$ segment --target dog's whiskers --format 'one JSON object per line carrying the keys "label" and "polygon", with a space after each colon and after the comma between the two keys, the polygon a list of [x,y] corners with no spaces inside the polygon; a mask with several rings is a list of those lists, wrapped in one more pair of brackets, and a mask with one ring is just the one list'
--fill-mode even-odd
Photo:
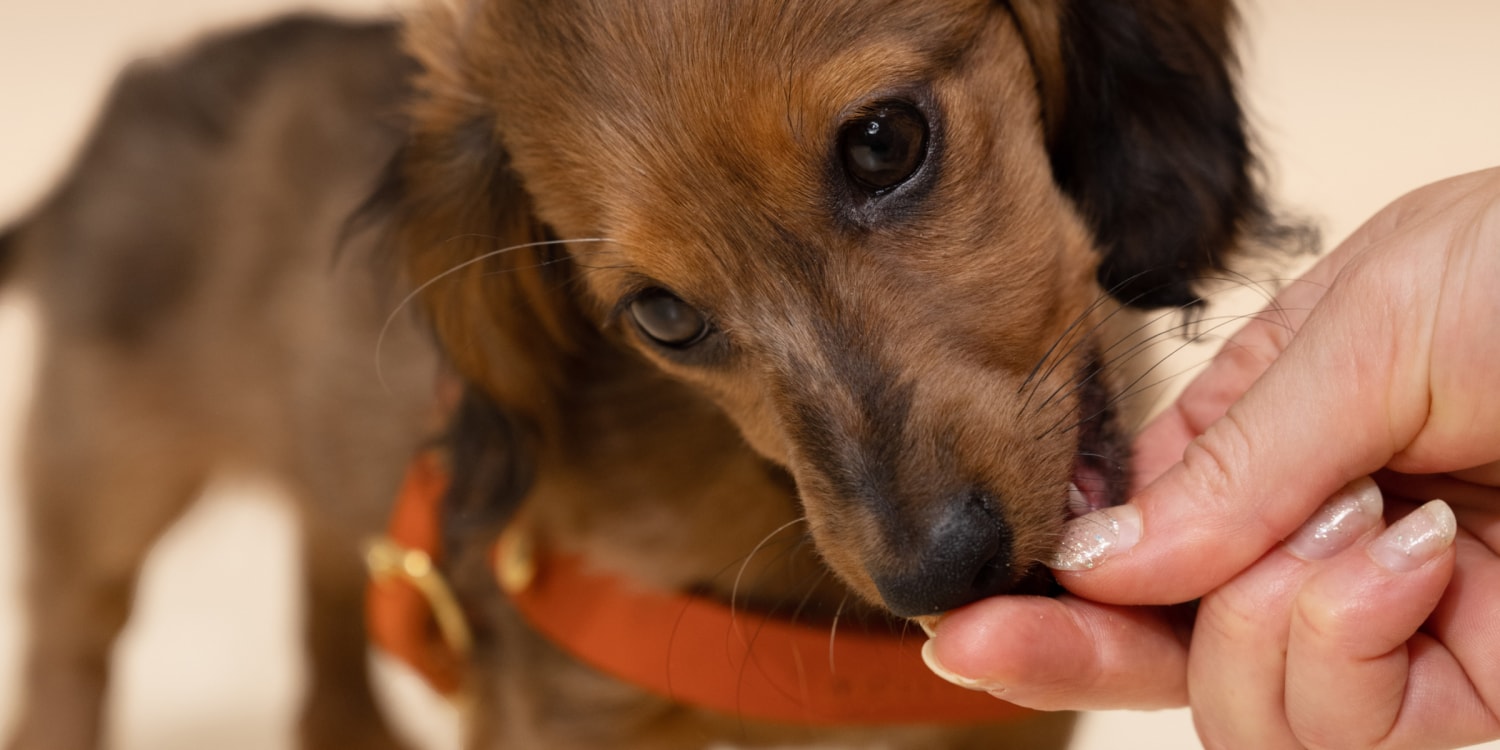
{"label": "dog's whiskers", "polygon": [[818,588],[827,578],[830,575],[831,571],[825,567],[818,575],[810,579],[808,584],[806,593],[802,596],[797,606],[793,611],[790,617],[791,623],[796,623],[812,599],[813,595],[817,592]]}
{"label": "dog's whiskers", "polygon": [[[583,264],[581,260],[592,255],[608,255],[611,251],[599,250],[583,252],[577,252],[545,259],[529,265],[486,272],[484,277],[498,276],[523,271],[547,268],[569,262],[582,269],[623,268],[627,266],[590,266]],[[556,242],[564,242],[560,240]]]}
{"label": "dog's whiskers", "polygon": [[[1102,292],[1058,337],[1033,367],[1018,389],[1018,393],[1029,385],[1035,388],[1047,380],[1058,365],[1067,360],[1092,334],[1118,314],[1128,309],[1136,302],[1163,286],[1159,285],[1142,291],[1121,303],[1077,338],[1069,348],[1057,356],[1038,381],[1035,376],[1043,364],[1055,353],[1057,348],[1081,322],[1103,302],[1114,298],[1115,292],[1148,272],[1142,271],[1119,282]],[[1274,302],[1274,295],[1264,287],[1264,283],[1284,283],[1286,279],[1271,279],[1266,282],[1257,281],[1242,273],[1228,271],[1229,277],[1204,276],[1204,280],[1229,282],[1234,285],[1224,289],[1211,291],[1208,296],[1216,296],[1240,288],[1251,288],[1261,293],[1262,297]],[[1136,330],[1141,330],[1172,314],[1188,314],[1199,305],[1195,302],[1168,308],[1159,316]],[[1191,323],[1174,327],[1170,330],[1188,330],[1192,327]],[[1030,394],[1026,402],[1021,405],[1023,412],[1030,399]]]}
{"label": "dog's whiskers", "polygon": [[[1113,299],[1113,293],[1147,272],[1143,271],[1117,283],[1109,289],[1101,291],[1091,303],[1075,317],[1069,325],[1053,342],[1038,360],[1021,384],[1017,391],[1018,394],[1032,384],[1039,370],[1052,356],[1065,339],[1101,305]],[[1040,382],[1044,382],[1060,362],[1066,360],[1082,341],[1086,341],[1091,333],[1130,303],[1117,307],[1080,336],[1067,350],[1057,357],[1042,375]],[[1020,408],[1025,409],[1025,404]]]}
{"label": "dog's whiskers", "polygon": [[[1078,348],[1090,340],[1090,336],[1135,302],[1155,289],[1148,289],[1121,303],[1116,304],[1115,308],[1103,316],[1086,330],[1074,337],[1073,343],[1060,353],[1056,352],[1058,346],[1072,334],[1076,328],[1103,304],[1113,300],[1114,293],[1147,272],[1143,271],[1117,283],[1109,289],[1103,290],[1089,306],[1084,309],[1054,341],[1021,384],[1018,393],[1030,386],[1032,390],[1017,410],[1024,413],[1041,384],[1047,381],[1058,366],[1074,354]],[[1050,357],[1052,361],[1037,379],[1037,372]]]}
{"label": "dog's whiskers", "polygon": [[[1070,415],[1064,414],[1036,438],[1042,439],[1051,434],[1069,432],[1101,416],[1126,398],[1141,395],[1162,384],[1173,380],[1212,361],[1212,357],[1207,358],[1188,367],[1144,386],[1140,385],[1143,380],[1185,348],[1206,337],[1209,332],[1204,332],[1184,342],[1160,358],[1117,392],[1095,411],[1069,422]],[[1077,387],[1081,387],[1095,376],[1102,368],[1083,379]],[[1225,321],[1214,328],[1221,327],[1233,321]]]}
{"label": "dog's whiskers", "polygon": [[[1051,374],[1057,365],[1076,352],[1078,347],[1088,340],[1088,336],[1096,331],[1120,313],[1128,309],[1127,303],[1118,306],[1093,326],[1067,351],[1062,354],[1040,381],[1033,386],[1033,390],[1021,407],[1024,409],[1041,385]],[[1101,356],[1120,343],[1134,338],[1136,334],[1155,325],[1161,320],[1172,315],[1180,314],[1185,308],[1179,307],[1169,309],[1127,333],[1103,352]],[[1069,387],[1070,381],[1064,379],[1032,412],[1039,413],[1050,404]],[[1106,363],[1092,369],[1085,377],[1074,383],[1068,393],[1072,392],[1082,385],[1090,381],[1108,367]]]}
{"label": "dog's whiskers", "polygon": [[[1093,302],[1077,315],[1064,331],[1057,336],[1049,347],[1037,361],[1017,388],[1018,395],[1033,383],[1042,367],[1052,356],[1057,349],[1088,316],[1102,304],[1109,300],[1109,295],[1105,293],[1100,293]],[[1042,382],[1048,377],[1056,365],[1055,361],[1041,377]],[[1058,361],[1066,359],[1067,353],[1058,357]]]}
{"label": "dog's whiskers", "polygon": [[837,674],[835,655],[835,642],[839,624],[850,595],[847,592],[836,609],[829,628],[829,643],[828,654],[830,673]]}
{"label": "dog's whiskers", "polygon": [[[1122,389],[1121,393],[1114,397],[1111,401],[1106,404],[1106,408],[1116,402],[1137,396],[1154,388],[1163,383],[1168,382],[1192,370],[1206,365],[1212,362],[1223,350],[1220,351],[1186,368],[1181,372],[1170,375],[1136,389]],[[1195,342],[1206,338],[1211,338],[1211,331],[1200,334],[1194,338]],[[1226,348],[1240,346],[1233,342],[1232,338],[1226,337]],[[1163,361],[1172,357],[1178,351],[1183,347],[1180,347],[1164,357]],[[1291,308],[1278,308],[1279,311],[1289,310]],[[1243,317],[1254,317],[1252,316],[1240,316]],[[1288,322],[1286,325],[1290,327]]]}
{"label": "dog's whiskers", "polygon": [[576,294],[580,290],[586,290],[587,277],[595,272],[630,270],[635,267],[628,263],[593,265],[581,262],[591,256],[609,256],[615,254],[611,251],[596,251],[592,253],[571,253],[567,255],[548,259],[529,266],[498,270],[485,274],[495,276],[529,270],[542,269],[565,263],[571,262],[574,272],[563,275],[549,291],[561,293],[565,291]]}
{"label": "dog's whiskers", "polygon": [[1124,464],[1120,462],[1114,457],[1094,451],[1079,451],[1077,455],[1080,457],[1093,459],[1099,463],[1105,464],[1113,468],[1120,469],[1124,468]]}
{"label": "dog's whiskers", "polygon": [[[1140,388],[1136,393],[1130,393],[1131,389],[1154,370],[1188,346],[1210,339],[1219,338],[1227,341],[1232,340],[1232,336],[1215,336],[1217,331],[1240,321],[1249,320],[1259,320],[1269,325],[1274,325],[1290,331],[1292,326],[1287,314],[1291,309],[1278,304],[1272,299],[1268,306],[1254,313],[1196,318],[1186,323],[1168,328],[1136,341],[1122,353],[1104,363],[1101,369],[1110,371],[1118,364],[1129,360],[1147,350],[1156,342],[1181,332],[1187,332],[1186,340],[1145,371],[1116,397],[1106,404],[1106,408],[1128,394],[1133,396],[1181,376],[1181,372],[1159,380]],[[1251,288],[1266,296],[1270,293],[1260,283],[1241,276],[1237,278],[1220,280],[1237,282],[1239,286],[1233,288]],[[1127,334],[1104,351],[1107,352],[1125,341],[1138,338],[1134,335],[1155,323],[1159,318]],[[1212,321],[1218,322],[1204,331],[1197,330],[1200,325]],[[1195,369],[1205,363],[1198,363],[1186,369]],[[1274,313],[1275,319],[1267,318]]]}
{"label": "dog's whiskers", "polygon": [[1242,320],[1245,316],[1241,315],[1194,318],[1191,322],[1169,327],[1144,337],[1136,335],[1150,329],[1164,318],[1173,315],[1176,311],[1168,311],[1124,334],[1113,344],[1101,351],[1101,355],[1107,354],[1125,342],[1134,342],[1121,352],[1103,361],[1070,385],[1067,381],[1061,384],[1035,408],[1034,412],[1039,413],[1056,399],[1073,394],[1084,387],[1104,372],[1112,371],[1120,364],[1136,357],[1159,341],[1175,336],[1182,332],[1194,330],[1203,323],[1209,321],[1220,321],[1207,331],[1191,333],[1183,344],[1176,351],[1209,338],[1211,333],[1226,325]]}
{"label": "dog's whiskers", "polygon": [[[1134,398],[1149,392],[1162,384],[1172,381],[1213,361],[1214,356],[1209,356],[1179,371],[1142,385],[1143,380],[1184,349],[1208,338],[1217,330],[1251,316],[1235,315],[1210,318],[1221,321],[1206,331],[1196,334],[1165,354],[1104,403],[1098,410],[1075,421],[1059,430],[1067,421],[1067,417],[1061,418],[1040,435],[1038,439],[1056,432],[1068,432],[1098,417],[1110,409],[1129,398]],[[1161,336],[1176,329],[1170,329],[1152,338]]]}
{"label": "dog's whiskers", "polygon": [[[1274,313],[1280,319],[1272,322],[1290,330],[1291,325],[1286,315],[1287,309],[1275,303],[1273,292],[1265,287],[1266,283],[1278,284],[1288,280],[1258,281],[1238,272],[1228,271],[1226,276],[1204,278],[1211,281],[1227,282],[1230,286],[1210,292],[1209,297],[1222,295],[1244,288],[1252,289],[1271,303],[1257,313],[1203,318],[1195,317],[1181,324],[1168,327],[1143,338],[1137,334],[1155,327],[1166,317],[1192,311],[1196,305],[1186,305],[1169,308],[1121,336],[1100,353],[1107,355],[1123,344],[1131,342],[1125,350],[1101,363],[1075,382],[1059,384],[1033,411],[1037,413],[1060,397],[1074,393],[1105,372],[1114,371],[1119,364],[1134,358],[1160,341],[1175,335],[1186,334],[1187,340],[1145,371],[1104,406],[1105,410],[1128,397],[1136,397],[1199,367],[1200,363],[1165,378],[1140,386],[1141,381],[1163,363],[1187,346],[1211,338],[1210,334],[1232,323],[1249,318],[1266,320],[1266,316]],[[1056,431],[1067,418],[1063,418],[1043,432],[1044,436]],[[1208,321],[1220,321],[1206,331],[1199,331],[1197,327]],[[1099,415],[1095,414],[1068,427],[1065,432]],[[1059,361],[1071,354],[1071,350],[1061,355]],[[1120,311],[1123,307],[1115,310],[1111,315]]]}
{"label": "dog's whiskers", "polygon": [[[464,269],[487,260],[513,252],[532,248],[580,243],[606,243],[614,240],[601,237],[542,240],[512,245],[486,252],[457,264],[436,275],[417,286],[399,301],[383,323],[375,345],[375,369],[377,377],[382,387],[388,394],[392,392],[384,376],[383,365],[383,353],[384,343],[390,329],[407,306],[425,291],[440,281]],[[449,242],[465,239],[473,239],[476,235],[459,235],[449,239]]]}
{"label": "dog's whiskers", "polygon": [[732,613],[737,612],[739,592],[746,570],[759,552],[774,538],[786,530],[798,524],[807,522],[805,516],[800,516],[783,524],[767,534],[744,556],[737,572],[731,588],[730,601],[730,608]]}

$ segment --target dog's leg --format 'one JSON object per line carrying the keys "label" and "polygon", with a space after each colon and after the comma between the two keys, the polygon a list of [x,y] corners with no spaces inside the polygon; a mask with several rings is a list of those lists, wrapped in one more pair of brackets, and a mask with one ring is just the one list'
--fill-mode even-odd
{"label": "dog's leg", "polygon": [[309,659],[309,689],[299,727],[301,746],[307,750],[332,750],[346,748],[384,750],[402,747],[384,721],[373,696],[368,665],[368,644],[363,615],[363,596],[367,579],[358,548],[359,538],[345,526],[305,514],[302,532],[307,600],[307,644]]}
{"label": "dog's leg", "polygon": [[307,407],[331,409],[329,418],[316,420],[314,429],[300,433],[282,475],[288,478],[300,512],[306,601],[306,644],[309,668],[309,684],[299,728],[301,746],[307,750],[390,749],[402,747],[382,717],[372,691],[363,601],[368,579],[362,556],[363,543],[384,530],[406,467],[427,427],[431,382],[403,369],[392,369],[392,392],[373,382],[345,379],[341,390],[327,388],[324,403]]}
{"label": "dog's leg", "polygon": [[109,679],[111,649],[130,612],[138,571],[156,539],[193,502],[205,478],[205,464],[192,441],[175,440],[139,402],[116,389],[93,390],[112,370],[44,369],[24,442],[23,472],[28,555],[26,591],[30,628],[18,725],[10,745],[13,750],[82,750],[100,745],[104,699]]}

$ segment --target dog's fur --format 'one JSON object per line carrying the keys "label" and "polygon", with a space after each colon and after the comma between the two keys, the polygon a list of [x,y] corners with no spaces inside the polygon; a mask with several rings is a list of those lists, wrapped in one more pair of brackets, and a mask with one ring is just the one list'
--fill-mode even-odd
{"label": "dog's fur", "polygon": [[[1231,77],[1228,7],[1215,0],[827,0],[631,3],[596,0],[474,0],[436,5],[411,19],[402,56],[391,28],[297,20],[216,41],[178,61],[127,73],[78,167],[46,205],[0,241],[0,263],[38,287],[45,323],[43,374],[27,437],[34,643],[21,747],[86,747],[94,743],[108,647],[127,613],[131,581],[151,540],[183,510],[207,474],[225,465],[274,472],[303,501],[316,678],[302,734],[313,747],[386,747],[363,677],[353,540],[375,528],[405,457],[430,432],[438,360],[402,314],[379,345],[384,391],[370,362],[397,294],[409,288],[466,391],[448,434],[456,471],[445,529],[454,577],[480,635],[471,671],[475,747],[699,747],[716,742],[906,747],[1038,747],[1065,741],[1066,715],[1010,727],[824,732],[764,726],[672,704],[593,673],[526,630],[497,591],[483,554],[503,523],[521,523],[535,539],[650,587],[706,592],[745,606],[819,619],[927,615],[991,594],[1046,589],[1040,565],[1065,518],[1070,480],[1098,503],[1118,501],[1127,483],[1113,299],[1134,306],[1193,306],[1192,280],[1214,269],[1262,212]],[[879,191],[852,178],[840,146],[854,124],[889,106],[919,114],[930,130],[924,155],[910,177]],[[682,347],[653,342],[640,309],[652,299],[706,326]],[[380,283],[352,270],[380,251]]]}

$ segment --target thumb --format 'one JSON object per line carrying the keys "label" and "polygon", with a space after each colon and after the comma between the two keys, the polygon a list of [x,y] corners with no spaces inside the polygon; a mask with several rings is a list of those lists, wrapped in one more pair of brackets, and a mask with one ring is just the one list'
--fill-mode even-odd
{"label": "thumb", "polygon": [[1063,586],[1087,598],[1109,603],[1168,604],[1200,597],[1244,569],[1292,530],[1347,481],[1382,468],[1421,428],[1427,413],[1426,367],[1435,302],[1410,268],[1389,263],[1385,250],[1402,222],[1389,218],[1407,214],[1387,210],[1280,295],[1276,302],[1246,325],[1175,405],[1149,426],[1138,442],[1148,472],[1176,461],[1125,506],[1101,510],[1070,522],[1053,565]]}

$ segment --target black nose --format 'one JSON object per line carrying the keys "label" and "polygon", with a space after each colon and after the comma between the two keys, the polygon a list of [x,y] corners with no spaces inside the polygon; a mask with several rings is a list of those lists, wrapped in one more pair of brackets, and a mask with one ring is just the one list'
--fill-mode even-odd
{"label": "black nose", "polygon": [[1012,585],[1010,530],[999,516],[985,492],[971,491],[944,501],[926,521],[924,529],[915,529],[898,537],[912,540],[907,548],[890,551],[899,563],[891,568],[871,571],[872,577],[887,607],[897,616],[910,617],[940,613],[991,596],[1006,593]]}

